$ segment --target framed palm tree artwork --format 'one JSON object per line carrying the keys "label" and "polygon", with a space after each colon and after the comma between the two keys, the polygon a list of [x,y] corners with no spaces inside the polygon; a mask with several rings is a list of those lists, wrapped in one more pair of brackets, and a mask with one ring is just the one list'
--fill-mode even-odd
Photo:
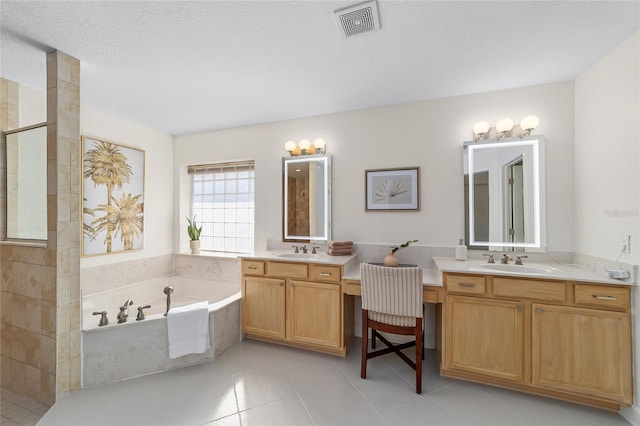
{"label": "framed palm tree artwork", "polygon": [[408,167],[404,168],[365,170],[365,211],[420,211],[420,167]]}
{"label": "framed palm tree artwork", "polygon": [[86,136],[82,136],[82,183],[82,206],[83,216],[82,239],[82,256],[92,256],[138,250],[143,248],[144,214],[144,201],[145,151]]}

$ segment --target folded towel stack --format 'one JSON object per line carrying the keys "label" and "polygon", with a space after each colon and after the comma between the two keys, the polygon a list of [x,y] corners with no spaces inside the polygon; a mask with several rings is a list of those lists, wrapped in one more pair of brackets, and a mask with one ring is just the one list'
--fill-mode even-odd
{"label": "folded towel stack", "polygon": [[330,255],[335,256],[351,255],[353,252],[353,241],[330,241],[327,253]]}

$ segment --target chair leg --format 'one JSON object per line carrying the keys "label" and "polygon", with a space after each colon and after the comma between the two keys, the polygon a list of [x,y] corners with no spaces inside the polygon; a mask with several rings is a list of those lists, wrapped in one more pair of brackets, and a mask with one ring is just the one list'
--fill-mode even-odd
{"label": "chair leg", "polygon": [[[425,358],[425,326],[423,321],[422,332],[422,360],[426,359]],[[426,306],[423,302],[423,318],[425,318],[426,308]]]}
{"label": "chair leg", "polygon": [[416,393],[421,394],[422,392],[422,362],[424,354],[423,347],[423,341],[422,318],[416,318],[415,336],[416,338]]}
{"label": "chair leg", "polygon": [[377,342],[375,330],[371,329],[371,347],[372,349],[376,349],[376,342]]}
{"label": "chair leg", "polygon": [[366,378],[367,361],[368,343],[368,310],[362,309],[362,336],[361,359],[361,378],[364,379]]}

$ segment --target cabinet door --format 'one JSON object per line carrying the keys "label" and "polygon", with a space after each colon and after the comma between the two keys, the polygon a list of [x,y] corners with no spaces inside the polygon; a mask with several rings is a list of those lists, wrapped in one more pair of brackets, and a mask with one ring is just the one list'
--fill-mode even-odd
{"label": "cabinet door", "polygon": [[289,285],[289,340],[300,343],[336,348],[341,348],[341,288],[339,284],[296,281],[291,281]]}
{"label": "cabinet door", "polygon": [[445,369],[456,370],[523,383],[524,343],[523,303],[461,296],[447,296],[445,308]]}
{"label": "cabinet door", "polygon": [[532,382],[536,386],[601,397],[628,404],[632,404],[632,384],[630,314],[599,310],[537,304],[532,305]]}
{"label": "cabinet door", "polygon": [[242,328],[244,332],[272,338],[285,339],[285,280],[253,277],[244,277],[242,288]]}

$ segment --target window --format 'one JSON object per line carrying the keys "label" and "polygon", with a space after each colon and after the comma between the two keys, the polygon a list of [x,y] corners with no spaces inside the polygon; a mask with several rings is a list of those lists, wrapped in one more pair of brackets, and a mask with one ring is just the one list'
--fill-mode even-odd
{"label": "window", "polygon": [[254,161],[243,162],[188,166],[188,172],[192,177],[192,216],[195,215],[198,225],[202,225],[201,242],[201,250],[241,253],[250,253],[253,249],[254,221]]}

